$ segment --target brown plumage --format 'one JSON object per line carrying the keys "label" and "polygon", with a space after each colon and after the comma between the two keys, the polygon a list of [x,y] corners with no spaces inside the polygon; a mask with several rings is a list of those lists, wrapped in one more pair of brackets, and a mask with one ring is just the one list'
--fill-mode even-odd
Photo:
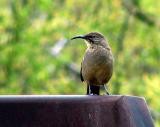
{"label": "brown plumage", "polygon": [[[99,96],[99,90],[101,85],[103,85],[105,88],[105,85],[110,79],[112,75],[113,69],[113,58],[112,54],[111,49],[107,41],[103,35],[99,33],[95,32],[91,32],[91,33],[81,36],[77,36],[72,38],[73,39],[82,38],[80,39],[85,39],[88,47],[85,53],[83,60],[81,64],[81,80],[86,82],[88,87],[87,88],[87,94],[98,94]],[[107,90],[106,92],[108,93]]]}

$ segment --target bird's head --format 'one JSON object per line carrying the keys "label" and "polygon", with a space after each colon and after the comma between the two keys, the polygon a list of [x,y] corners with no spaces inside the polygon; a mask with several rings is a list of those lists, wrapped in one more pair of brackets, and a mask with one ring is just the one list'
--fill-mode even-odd
{"label": "bird's head", "polygon": [[97,32],[92,32],[85,35],[82,35],[76,36],[72,38],[71,39],[71,40],[80,38],[81,39],[85,39],[89,45],[94,45],[92,44],[96,45],[100,45],[106,47],[107,43],[107,42],[104,36],[101,34]]}

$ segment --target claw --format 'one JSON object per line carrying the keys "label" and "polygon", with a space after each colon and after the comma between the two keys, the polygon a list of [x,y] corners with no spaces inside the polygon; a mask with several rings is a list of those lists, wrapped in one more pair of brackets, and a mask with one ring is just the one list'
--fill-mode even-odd
{"label": "claw", "polygon": [[106,85],[103,85],[106,93],[105,95],[110,95],[106,87]]}
{"label": "claw", "polygon": [[91,93],[87,95],[95,96],[98,96],[98,94],[95,94]]}

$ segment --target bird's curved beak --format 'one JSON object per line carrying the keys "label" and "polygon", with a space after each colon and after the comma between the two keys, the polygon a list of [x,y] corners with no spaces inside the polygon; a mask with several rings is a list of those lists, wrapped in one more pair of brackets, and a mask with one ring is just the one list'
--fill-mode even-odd
{"label": "bird's curved beak", "polygon": [[80,36],[76,36],[70,39],[73,40],[78,38],[82,39],[86,39],[84,35],[78,35]]}

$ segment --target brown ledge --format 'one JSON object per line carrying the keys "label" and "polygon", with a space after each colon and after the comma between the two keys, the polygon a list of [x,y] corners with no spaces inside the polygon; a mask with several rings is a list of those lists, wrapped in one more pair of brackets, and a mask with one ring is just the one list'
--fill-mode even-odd
{"label": "brown ledge", "polygon": [[18,96],[0,96],[0,127],[154,127],[147,105],[144,98],[129,96],[99,96],[67,95],[57,96],[45,95],[47,96],[41,95],[20,95]]}

